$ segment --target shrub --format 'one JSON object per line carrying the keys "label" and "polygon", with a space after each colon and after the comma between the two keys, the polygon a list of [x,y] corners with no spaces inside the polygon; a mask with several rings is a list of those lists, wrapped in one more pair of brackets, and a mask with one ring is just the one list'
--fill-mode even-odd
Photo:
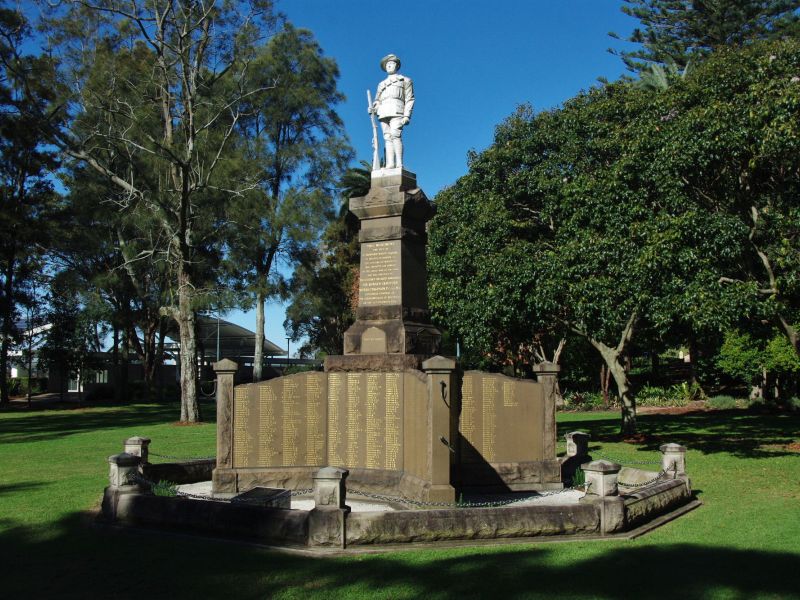
{"label": "shrub", "polygon": [[712,397],[707,400],[709,406],[714,409],[719,410],[727,410],[732,409],[737,407],[736,400],[732,396],[726,395],[718,395]]}
{"label": "shrub", "polygon": [[573,475],[572,480],[572,486],[575,487],[580,486],[585,484],[585,474],[581,468],[577,468]]}
{"label": "shrub", "polygon": [[39,378],[17,377],[9,380],[9,394],[12,396],[16,396],[27,395],[29,386],[32,394],[39,394],[45,392],[47,389],[47,378]]}
{"label": "shrub", "polygon": [[173,497],[177,496],[177,490],[176,483],[167,480],[163,480],[153,484],[151,489],[154,495],[159,496],[169,497]]}
{"label": "shrub", "polygon": [[[575,410],[595,410],[603,407],[603,398],[601,392],[568,391],[563,393],[564,402],[566,407]],[[615,403],[613,397],[608,404],[612,405]]]}
{"label": "shrub", "polygon": [[638,390],[636,394],[636,402],[638,406],[671,406],[673,401],[671,391],[667,388],[656,386],[651,386],[645,385]]}

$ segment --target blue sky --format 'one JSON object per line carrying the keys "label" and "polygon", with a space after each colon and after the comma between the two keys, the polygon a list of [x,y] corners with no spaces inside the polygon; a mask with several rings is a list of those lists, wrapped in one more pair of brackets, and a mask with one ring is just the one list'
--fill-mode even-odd
{"label": "blue sky", "polygon": [[[419,184],[429,198],[467,172],[466,159],[469,149],[482,150],[491,143],[495,126],[523,103],[530,103],[536,111],[552,108],[597,82],[598,76],[614,80],[625,72],[622,61],[605,50],[623,45],[606,34],[612,30],[625,37],[638,22],[620,12],[621,0],[407,0],[393,3],[359,0],[281,0],[278,6],[295,26],[312,30],[326,55],[335,58],[340,68],[339,88],[348,98],[338,109],[358,159],[371,160],[371,126],[366,110],[366,89],[373,91],[384,75],[378,63],[385,54],[396,53],[402,60],[401,72],[413,79],[416,101],[412,121],[404,133],[406,168],[416,173]],[[266,337],[285,348],[284,307],[276,303],[267,306]],[[227,318],[250,329],[255,329],[255,313],[232,312]]]}

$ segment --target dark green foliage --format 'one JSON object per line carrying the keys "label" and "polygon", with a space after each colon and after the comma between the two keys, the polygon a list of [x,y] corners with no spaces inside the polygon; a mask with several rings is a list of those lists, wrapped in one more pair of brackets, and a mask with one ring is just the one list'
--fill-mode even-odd
{"label": "dark green foliage", "polygon": [[8,402],[8,358],[12,343],[22,341],[15,322],[36,304],[35,281],[43,268],[45,248],[50,245],[53,228],[50,219],[59,202],[49,175],[58,165],[54,150],[44,145],[37,118],[24,110],[32,105],[38,111],[51,110],[54,92],[48,85],[51,70],[49,60],[27,55],[22,48],[31,38],[31,29],[22,13],[1,6],[0,11],[0,233],[0,363],[0,404]]}
{"label": "dark green foliage", "polygon": [[710,407],[716,410],[728,410],[736,408],[737,406],[736,400],[731,396],[727,395],[719,395],[708,398],[707,402]]}
{"label": "dark green foliage", "polygon": [[677,68],[672,75],[685,70],[691,63],[696,64],[711,52],[721,49],[740,46],[757,40],[789,38],[798,34],[800,0],[625,0],[621,10],[641,23],[626,41],[640,44],[638,49],[627,51],[611,51],[621,56],[629,70],[642,74],[650,72],[651,64]]}
{"label": "dark green foliage", "polygon": [[175,483],[167,480],[163,480],[152,484],[151,489],[152,493],[156,496],[169,497],[177,497],[177,489]]}
{"label": "dark green foliage", "polygon": [[[798,42],[755,44],[739,51],[721,51],[659,96],[621,82],[593,90],[568,101],[562,108],[534,115],[523,109],[498,127],[493,146],[470,160],[470,173],[436,197],[439,212],[432,224],[430,245],[431,303],[438,320],[472,346],[487,354],[511,335],[522,343],[531,343],[537,335],[563,327],[587,339],[606,361],[628,413],[634,410],[621,360],[640,330],[652,339],[679,331],[712,334],[745,316],[767,314],[793,321],[798,268],[797,228],[798,144]],[[764,268],[764,257],[775,257],[770,271]],[[757,220],[747,222],[755,204]],[[768,272],[778,281],[771,287]]]}
{"label": "dark green foliage", "polygon": [[344,98],[337,86],[339,71],[335,61],[325,55],[311,32],[288,25],[256,53],[253,65],[255,82],[261,90],[246,99],[245,113],[238,127],[245,171],[255,183],[252,191],[235,199],[229,209],[229,219],[236,225],[231,231],[228,250],[229,268],[249,296],[257,311],[254,380],[260,380],[264,321],[264,302],[271,297],[285,297],[288,291],[286,282],[277,267],[279,262],[289,264],[306,262],[317,250],[320,234],[328,219],[339,179],[352,155],[336,107]]}
{"label": "dark green foliage", "polygon": [[301,354],[341,354],[343,350],[343,334],[354,320],[357,301],[360,248],[358,240],[359,220],[349,212],[349,198],[363,196],[369,191],[371,166],[362,161],[361,167],[351,168],[346,171],[342,179],[343,199],[338,215],[327,227],[318,248],[308,252],[295,268],[292,280],[292,302],[288,307],[285,325],[290,332],[294,341],[307,337],[308,344],[300,349]]}

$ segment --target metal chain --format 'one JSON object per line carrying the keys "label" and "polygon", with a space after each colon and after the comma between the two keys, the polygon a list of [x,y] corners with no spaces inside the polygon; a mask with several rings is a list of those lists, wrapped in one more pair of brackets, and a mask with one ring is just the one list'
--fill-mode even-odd
{"label": "metal chain", "polygon": [[638,488],[646,486],[651,484],[657,481],[663,477],[663,476],[668,474],[668,470],[662,470],[656,477],[647,481],[640,483],[625,483],[618,480],[618,485],[620,486],[632,488]]}
{"label": "metal chain", "polygon": [[642,461],[622,460],[604,455],[595,453],[591,453],[600,458],[608,460],[615,462],[619,464],[654,465],[660,465],[662,461]]}
{"label": "metal chain", "polygon": [[151,456],[173,460],[213,460],[217,458],[215,456],[199,457],[185,457],[168,455],[160,454],[150,451],[147,453]]}

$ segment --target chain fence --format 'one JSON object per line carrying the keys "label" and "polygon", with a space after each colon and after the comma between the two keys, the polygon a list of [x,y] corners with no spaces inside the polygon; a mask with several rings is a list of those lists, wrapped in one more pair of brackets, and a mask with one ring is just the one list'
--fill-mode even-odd
{"label": "chain fence", "polygon": [[199,456],[191,457],[185,457],[169,455],[156,453],[152,451],[148,451],[148,455],[160,458],[171,460],[213,460],[217,458],[213,456],[197,457]]}
{"label": "chain fence", "polygon": [[528,501],[534,501],[542,498],[565,493],[571,491],[581,491],[588,492],[590,482],[582,486],[576,486],[549,491],[538,492],[536,496],[526,496],[518,498],[494,501],[472,502],[430,502],[415,500],[404,497],[391,496],[382,494],[376,494],[352,488],[346,490],[348,494],[357,495],[384,502],[388,502],[401,504],[409,506],[439,508],[478,508],[501,507],[523,502]]}
{"label": "chain fence", "polygon": [[[368,492],[354,488],[346,489],[346,494],[368,498],[372,500],[421,508],[489,508],[504,507],[524,502],[535,501],[545,498],[574,491],[584,492],[584,496],[588,493],[591,486],[591,481],[585,484],[554,490],[537,492],[535,496],[528,495],[516,498],[493,501],[481,501],[433,502],[410,499],[404,496],[394,496]],[[231,502],[234,498],[221,498],[187,492],[172,486],[175,496],[207,501]],[[618,481],[618,485],[627,488],[641,488],[661,480],[664,476],[669,475],[669,470],[661,470],[656,477],[640,483],[629,483]],[[128,481],[153,487],[159,485],[136,472],[129,474]],[[313,493],[313,488],[303,488],[290,491],[290,497],[306,496]],[[245,499],[238,497],[236,503],[260,503],[264,500],[254,499]],[[677,468],[674,462],[673,467]]]}
{"label": "chain fence", "polygon": [[617,458],[593,452],[589,453],[596,457],[618,463],[624,465],[661,465],[661,461],[644,461],[624,460]]}

